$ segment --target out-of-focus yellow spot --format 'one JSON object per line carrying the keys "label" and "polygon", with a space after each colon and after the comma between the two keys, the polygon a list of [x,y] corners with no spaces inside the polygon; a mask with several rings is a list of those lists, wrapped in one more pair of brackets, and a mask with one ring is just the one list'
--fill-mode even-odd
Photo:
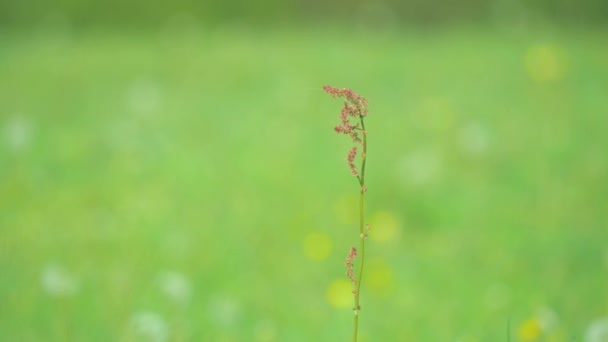
{"label": "out-of-focus yellow spot", "polygon": [[359,222],[359,196],[342,196],[335,202],[334,206],[334,210],[339,223],[346,224],[351,224]]}
{"label": "out-of-focus yellow spot", "polygon": [[542,330],[541,326],[537,319],[531,318],[522,322],[518,330],[518,336],[521,341],[527,342],[534,341],[538,340],[541,334]]}
{"label": "out-of-focus yellow spot", "polygon": [[326,259],[330,254],[332,250],[333,244],[331,238],[326,234],[319,232],[314,232],[309,234],[304,238],[303,243],[303,247],[305,255],[310,259],[316,261],[321,261]]}
{"label": "out-of-focus yellow spot", "polygon": [[551,45],[538,45],[529,48],[525,55],[525,67],[527,72],[531,79],[537,82],[555,81],[562,79],[566,72],[566,62],[562,51],[557,46]]}
{"label": "out-of-focus yellow spot", "polygon": [[347,279],[337,279],[331,282],[327,290],[327,299],[330,305],[336,308],[346,308],[354,306],[354,299],[352,283]]}
{"label": "out-of-focus yellow spot", "polygon": [[372,294],[379,296],[386,296],[391,294],[395,288],[394,273],[389,264],[383,259],[376,258],[366,261],[363,283],[369,289]]}
{"label": "out-of-focus yellow spot", "polygon": [[378,211],[371,216],[370,221],[370,230],[369,235],[371,239],[378,241],[386,241],[398,239],[400,234],[400,226],[399,222],[395,216],[389,212],[385,211]]}

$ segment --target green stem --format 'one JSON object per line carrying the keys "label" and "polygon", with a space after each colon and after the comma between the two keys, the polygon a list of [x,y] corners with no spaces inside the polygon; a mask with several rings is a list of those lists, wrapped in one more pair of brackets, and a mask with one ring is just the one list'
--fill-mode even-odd
{"label": "green stem", "polygon": [[365,182],[366,150],[367,152],[367,139],[363,117],[360,117],[362,131],[364,132],[363,137],[362,146],[363,148],[361,169],[359,181],[361,187],[360,192],[359,210],[360,212],[360,262],[357,283],[356,281],[354,316],[353,342],[357,342],[358,328],[358,320],[361,307],[360,306],[360,292],[365,256],[365,244],[366,236],[364,220],[364,196],[366,191]]}

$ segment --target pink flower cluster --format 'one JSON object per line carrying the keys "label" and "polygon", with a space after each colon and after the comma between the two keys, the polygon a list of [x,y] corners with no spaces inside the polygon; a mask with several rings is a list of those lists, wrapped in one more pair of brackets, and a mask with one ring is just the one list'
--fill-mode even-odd
{"label": "pink flower cluster", "polygon": [[342,89],[324,85],[323,90],[331,96],[335,98],[345,97],[344,105],[341,111],[340,118],[340,124],[334,128],[337,133],[351,136],[354,142],[358,143],[362,142],[359,136],[359,132],[366,134],[362,130],[359,123],[350,123],[351,118],[359,120],[366,116],[368,112],[367,104],[368,100],[347,87]]}
{"label": "pink flower cluster", "polygon": [[[360,144],[364,144],[359,135],[368,133],[363,128],[363,119],[368,113],[367,99],[356,93],[352,90],[348,88],[337,88],[327,85],[322,88],[325,92],[334,98],[339,98],[343,97],[345,101],[340,114],[340,124],[333,129],[340,134],[349,135],[354,142]],[[357,153],[357,148],[355,145],[349,152],[346,159],[351,173],[356,177],[360,176],[355,164],[355,160]]]}
{"label": "pink flower cluster", "polygon": [[351,248],[348,255],[347,256],[345,265],[347,266],[347,270],[346,274],[351,281],[353,285],[353,294],[356,294],[356,281],[354,273],[354,266],[353,262],[357,255],[357,250],[355,247],[351,247]]}
{"label": "pink flower cluster", "polygon": [[347,160],[349,168],[353,176],[357,177],[359,174],[357,170],[357,167],[354,162],[356,157],[357,151],[357,147],[355,146],[356,147],[352,147],[347,156]]}

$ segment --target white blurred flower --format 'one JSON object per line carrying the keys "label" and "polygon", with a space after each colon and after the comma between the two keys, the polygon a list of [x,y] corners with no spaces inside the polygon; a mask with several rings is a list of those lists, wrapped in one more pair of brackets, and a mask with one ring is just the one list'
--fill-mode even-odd
{"label": "white blurred flower", "polygon": [[487,128],[480,123],[473,122],[468,124],[461,128],[459,140],[462,150],[469,155],[475,157],[480,157],[485,155],[489,149],[490,141],[490,135]]}
{"label": "white blurred flower", "polygon": [[551,331],[555,329],[559,322],[559,318],[556,312],[552,309],[548,307],[542,307],[537,310],[537,319],[542,331],[546,333]]}
{"label": "white blurred flower", "polygon": [[156,114],[162,109],[163,101],[163,93],[162,88],[159,83],[151,80],[141,79],[143,80],[138,80],[132,83],[129,87],[126,94],[128,107],[133,114],[146,116]]}
{"label": "white blurred flower", "polygon": [[168,271],[159,274],[158,279],[159,285],[164,294],[168,296],[173,302],[179,305],[186,305],[189,303],[191,295],[191,283],[189,279],[183,274],[178,272],[172,271]]}
{"label": "white blurred flower", "polygon": [[41,273],[41,283],[44,290],[48,294],[54,296],[70,296],[76,293],[79,287],[77,278],[71,274],[62,266],[56,263],[52,263],[45,266]]}
{"label": "white blurred flower", "polygon": [[160,314],[153,312],[147,312],[139,312],[134,314],[131,319],[132,328],[133,328],[136,336],[146,341],[155,342],[161,342],[168,341],[169,335],[168,325]]}
{"label": "white blurred flower", "polygon": [[8,119],[4,126],[4,133],[6,142],[10,150],[17,152],[21,151],[27,147],[30,143],[33,131],[31,122],[22,116],[18,116]]}
{"label": "white blurred flower", "polygon": [[586,331],[585,338],[585,342],[608,342],[608,317],[604,317],[599,319],[598,319],[591,323],[588,327]]}
{"label": "white blurred flower", "polygon": [[208,306],[208,313],[210,320],[218,326],[229,327],[236,325],[240,315],[240,304],[236,298],[222,295],[223,296],[216,296],[210,299]]}
{"label": "white blurred flower", "polygon": [[419,186],[428,184],[433,182],[440,176],[442,165],[441,157],[437,151],[429,148],[416,151],[402,158],[398,170],[401,180],[407,185],[412,185]]}

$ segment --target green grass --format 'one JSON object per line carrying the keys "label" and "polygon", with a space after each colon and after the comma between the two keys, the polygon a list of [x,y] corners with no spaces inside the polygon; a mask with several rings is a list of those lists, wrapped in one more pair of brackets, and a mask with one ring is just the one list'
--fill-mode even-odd
{"label": "green grass", "polygon": [[[372,222],[360,325],[361,341],[505,341],[510,321],[513,342],[522,337],[518,330],[545,308],[559,319],[538,341],[580,341],[591,321],[607,315],[608,237],[605,216],[608,200],[607,113],[608,49],[602,32],[528,32],[524,35],[481,31],[364,33],[335,31],[323,32],[165,32],[161,34],[5,34],[0,37],[0,328],[0,341],[79,341],[146,340],[133,324],[137,312],[155,312],[166,321],[170,341],[347,341],[351,333],[351,309],[332,306],[326,297],[329,285],[344,277],[344,258],[356,239],[357,186],[344,161],[349,143],[332,133],[340,106],[321,91],[322,84],[352,88],[370,100],[367,210]],[[72,295],[56,296],[44,289],[41,277],[56,274],[53,264],[68,273],[78,283]],[[191,296],[176,301],[163,292],[163,272],[179,272],[191,288]],[[305,250],[303,242],[311,232],[319,232],[332,246],[330,252]]]}

